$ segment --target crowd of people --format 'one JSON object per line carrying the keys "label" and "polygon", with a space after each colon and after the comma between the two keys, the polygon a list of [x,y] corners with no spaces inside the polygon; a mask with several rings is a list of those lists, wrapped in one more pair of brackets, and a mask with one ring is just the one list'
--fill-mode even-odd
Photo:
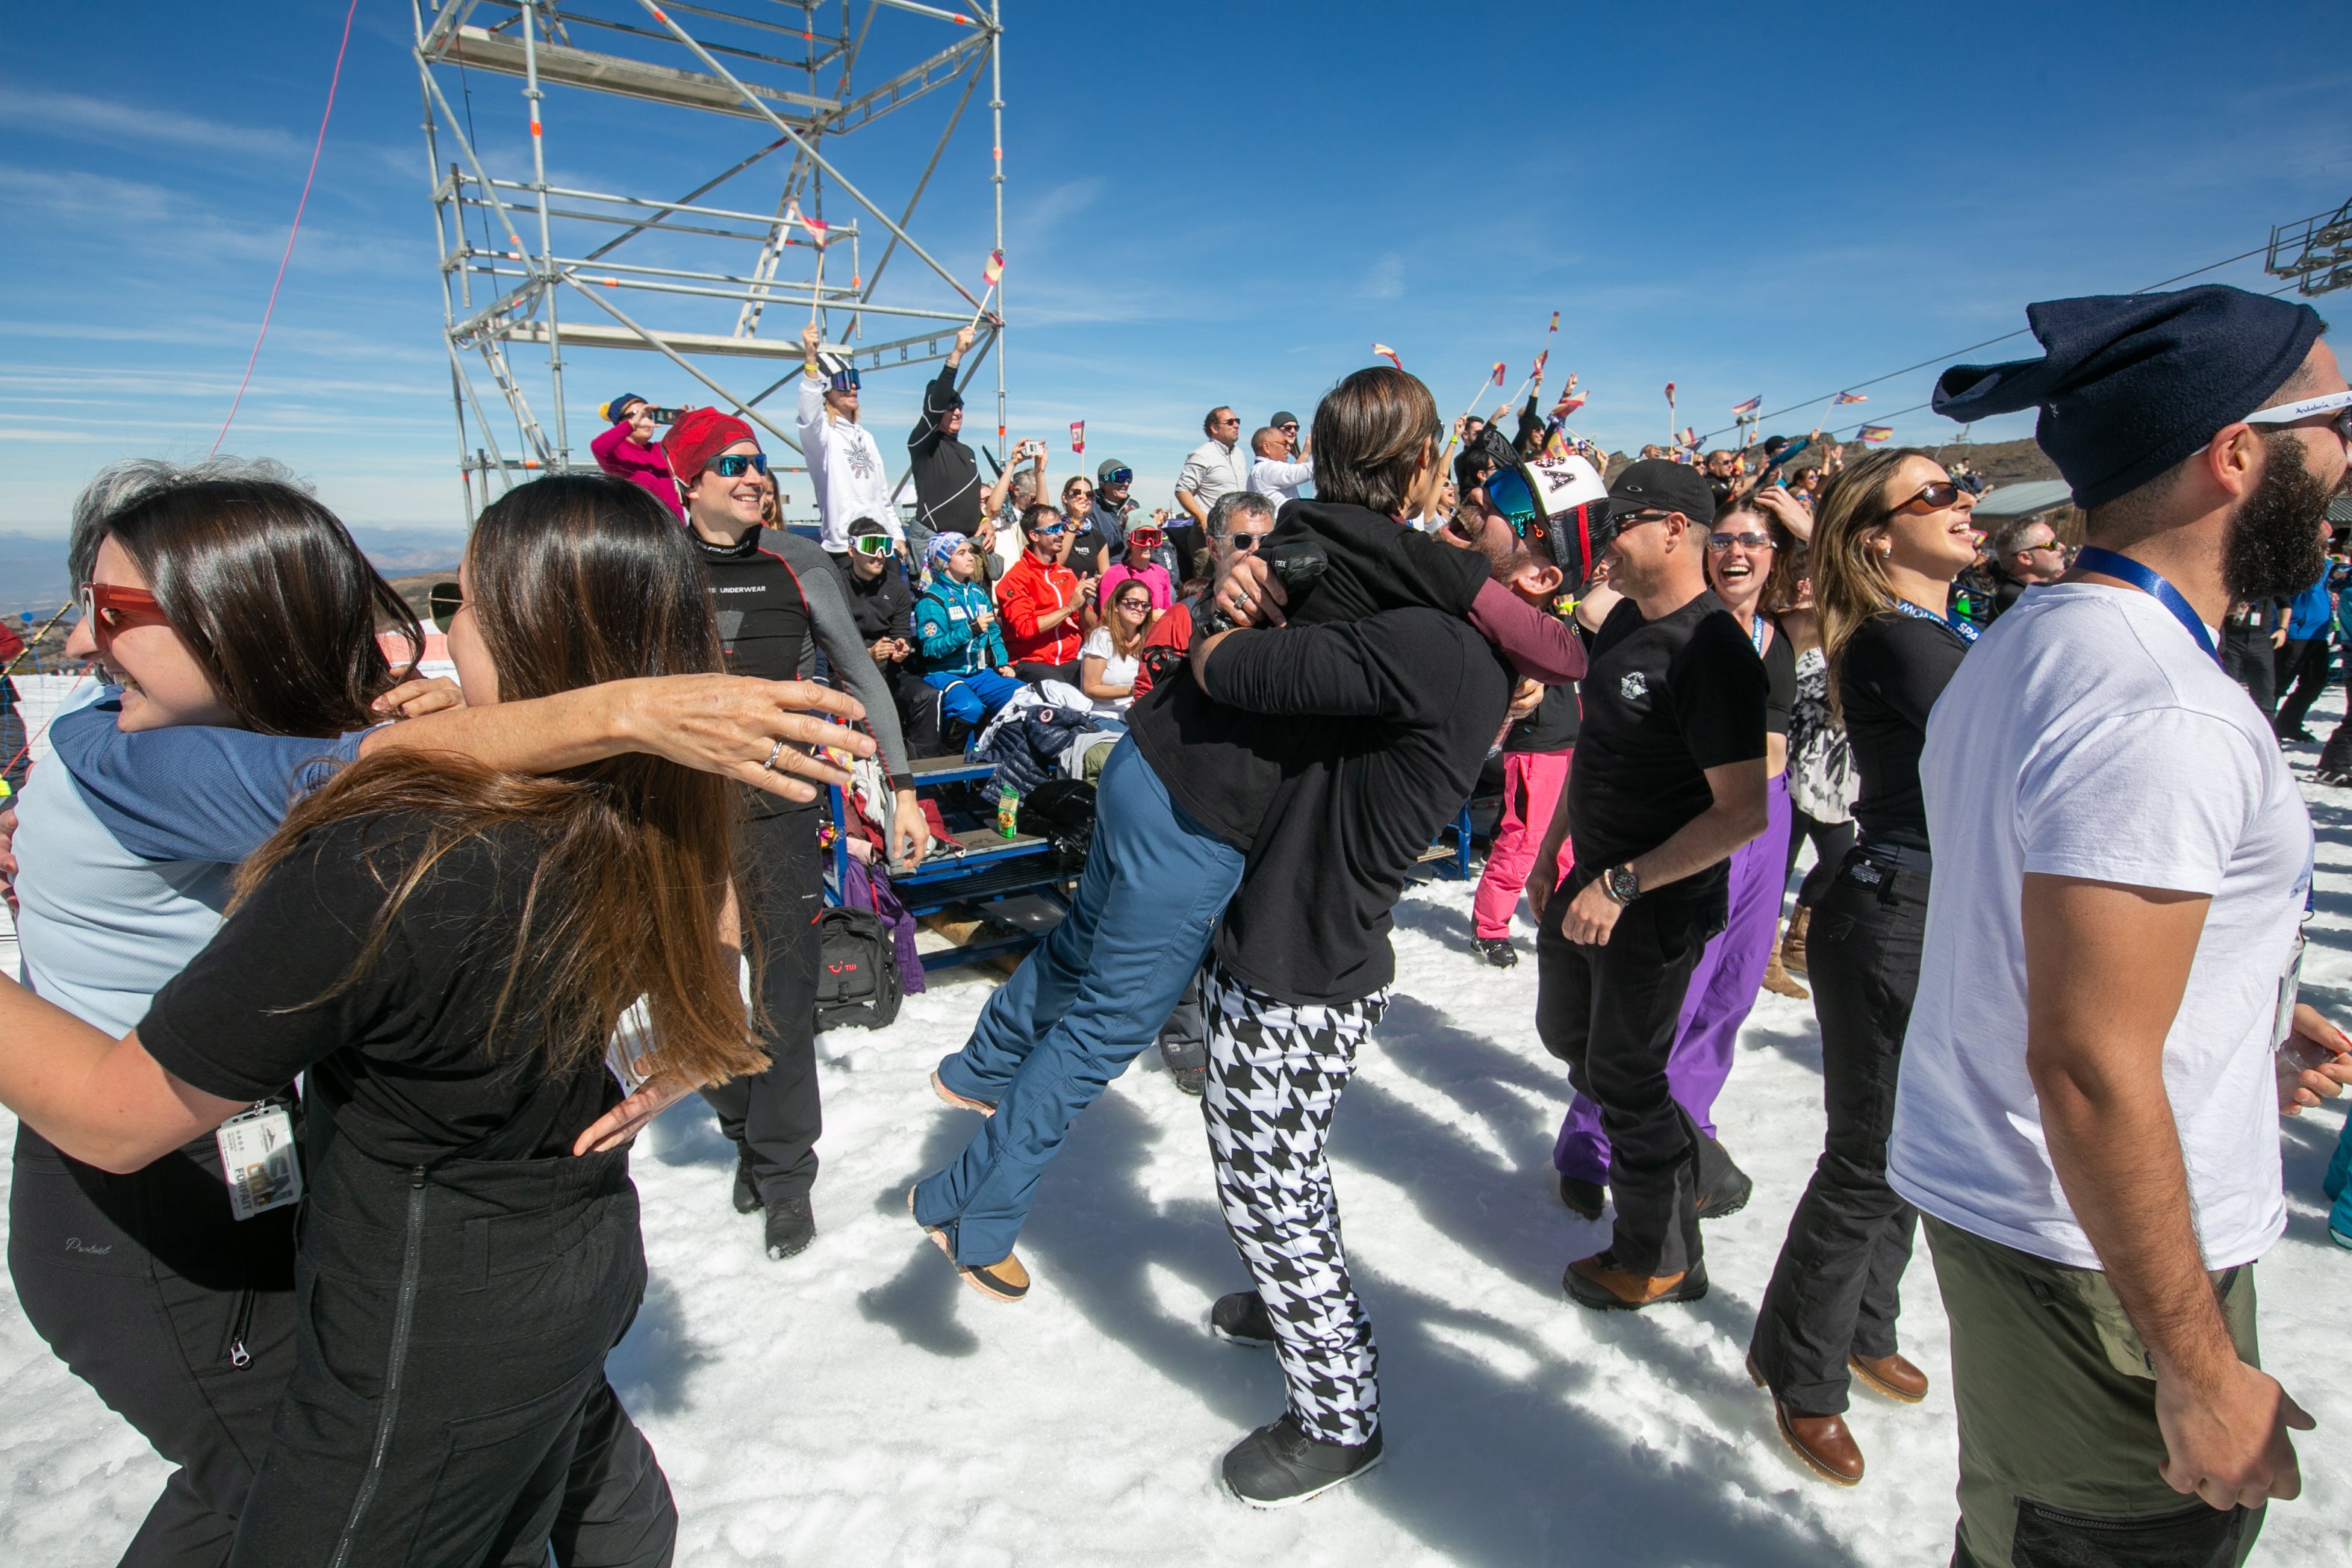
{"label": "crowd of people", "polygon": [[[1387,365],[1347,375],[1301,421],[1211,409],[1167,510],[1146,513],[1116,459],[1046,495],[1042,443],[988,481],[961,435],[960,337],[906,442],[913,515],[901,514],[850,369],[807,333],[798,412],[819,537],[785,530],[768,453],[736,416],[614,398],[599,466],[518,486],[477,520],[446,629],[455,680],[417,677],[425,632],[327,510],[275,465],[116,463],[74,513],[75,655],[100,669],[0,832],[25,967],[0,984],[0,1100],[19,1117],[8,1258],[23,1310],[63,1361],[176,1468],[124,1562],[666,1564],[677,1531],[667,1480],[604,1373],[646,1284],[628,1143],[655,1114],[698,1091],[739,1152],[732,1197],[781,1263],[810,1245],[822,1118],[814,1043],[828,786],[869,800],[885,873],[932,852],[912,757],[969,746],[1013,703],[1067,704],[1111,737],[1068,910],[994,991],[929,1087],[978,1122],[965,1149],[906,1191],[910,1226],[982,1297],[1017,1303],[1037,1286],[1016,1247],[1043,1173],[1086,1109],[1150,1045],[1202,1107],[1209,1170],[1245,1285],[1214,1302],[1207,1331],[1278,1357],[1286,1407],[1224,1455],[1224,1485],[1261,1508],[1304,1501],[1383,1458],[1378,1342],[1350,1275],[1326,1145],[1339,1104],[1393,996],[1392,911],[1435,835],[1491,782],[1502,804],[1471,911],[1477,959],[1509,966],[1521,900],[1536,929],[1534,1037],[1566,1067],[1553,1158],[1561,1201],[1607,1237],[1563,1267],[1566,1299],[1593,1311],[1664,1310],[1706,1295],[1706,1230],[1756,1196],[1712,1119],[1760,989],[1811,1001],[1821,1029],[1826,1136],[1751,1328],[1746,1363],[1789,1447],[1828,1482],[1861,1481],[1851,1389],[1916,1405],[1929,1385],[1899,1338],[1901,1280],[1924,1223],[1950,1327],[1960,1467],[1956,1564],[2234,1563],[2299,1478],[2288,1432],[2310,1424],[2258,1357],[2252,1267],[2284,1229],[2277,1122],[2352,1083],[2352,1040],[2296,995],[2313,832],[2283,752],[2328,676],[2328,501],[2352,486],[2352,394],[2309,308],[2208,288],[2032,306],[2039,358],[1946,372],[1936,406],[1958,420],[2029,409],[2083,516],[2077,550],[2041,514],[1979,530],[1973,477],[1908,447],[1845,457],[1814,439],[1609,465],[1534,416],[1444,424],[1425,385]],[[2329,1171],[2336,1239],[2352,1247],[2352,1135]]]}

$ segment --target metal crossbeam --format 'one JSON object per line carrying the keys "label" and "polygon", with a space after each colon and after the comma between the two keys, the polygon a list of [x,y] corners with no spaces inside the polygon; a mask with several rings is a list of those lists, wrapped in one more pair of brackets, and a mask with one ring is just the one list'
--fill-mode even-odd
{"label": "metal crossbeam", "polygon": [[[761,323],[805,310],[842,355],[867,373],[937,363],[971,316],[976,297],[919,237],[918,211],[985,70],[992,85],[990,163],[997,246],[1002,247],[1002,21],[997,0],[969,13],[898,0],[411,0],[457,439],[457,464],[467,516],[520,478],[581,466],[569,437],[565,379],[612,352],[656,353],[795,452],[794,436],[756,405],[800,370],[745,400],[702,363],[799,361],[798,332],[762,338]],[[558,163],[548,139],[587,134],[607,164],[604,137],[648,123],[617,100],[709,119],[714,129],[748,121],[764,126],[759,145],[721,150],[709,178],[664,179],[665,190],[591,190],[551,182],[547,167],[588,167],[578,147]],[[846,171],[863,128],[960,83],[936,147],[903,163],[913,191],[887,212]],[[960,379],[995,361],[1000,450],[1004,419],[1002,289]],[[877,290],[901,247],[928,270]],[[520,82],[521,102],[477,91],[476,73]],[[886,244],[869,276],[859,264],[866,226]],[[898,327],[887,342],[865,342],[866,318]],[[937,25],[956,36],[908,48]],[[734,331],[717,331],[714,306],[733,317]],[[825,222],[828,196],[851,209]],[[788,167],[769,162],[790,147]]]}

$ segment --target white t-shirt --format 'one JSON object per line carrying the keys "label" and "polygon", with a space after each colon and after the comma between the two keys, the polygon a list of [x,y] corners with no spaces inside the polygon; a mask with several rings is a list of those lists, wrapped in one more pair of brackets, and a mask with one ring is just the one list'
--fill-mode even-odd
{"label": "white t-shirt", "polygon": [[[1081,647],[1081,658],[1095,657],[1106,660],[1100,678],[1105,684],[1131,686],[1139,672],[1140,660],[1136,657],[1123,657],[1115,653],[1108,627],[1097,627],[1086,637]],[[1095,712],[1099,716],[1120,717],[1132,703],[1133,698],[1129,695],[1109,700],[1090,700]]]}
{"label": "white t-shirt", "polygon": [[2164,1044],[2163,1071],[2184,1157],[2193,1218],[2209,1269],[2231,1268],[2257,1258],[2284,1230],[2277,1104],[2271,1047],[2281,975],[2290,959],[2310,879],[2314,840],[2308,815],[2263,715],[2160,604],[2142,592],[2084,584],[2038,587],[1994,623],[1970,652],[1930,713],[1920,771],[1935,859],[1916,997],[1906,1039],[1889,1152],[1890,1184],[1917,1207],[1972,1234],[2073,1267],[2100,1267],[2051,1168],[2025,1054],[2027,991],[2020,899],[2028,871],[2193,892],[2211,898],[2180,1007]]}

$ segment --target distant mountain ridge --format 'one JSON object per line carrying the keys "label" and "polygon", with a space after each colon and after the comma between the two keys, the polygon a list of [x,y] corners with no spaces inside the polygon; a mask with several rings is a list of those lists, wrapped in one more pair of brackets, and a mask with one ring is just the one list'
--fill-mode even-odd
{"label": "distant mountain ridge", "polygon": [[[16,619],[27,610],[48,614],[70,595],[65,535],[0,531],[0,616]],[[405,525],[359,525],[351,531],[373,563],[386,577],[454,571],[464,547],[465,533],[457,528]]]}

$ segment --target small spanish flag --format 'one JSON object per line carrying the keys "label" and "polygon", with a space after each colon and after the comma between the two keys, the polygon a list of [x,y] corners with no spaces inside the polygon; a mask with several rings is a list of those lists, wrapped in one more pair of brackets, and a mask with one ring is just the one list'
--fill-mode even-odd
{"label": "small spanish flag", "polygon": [[1868,401],[1867,395],[1856,395],[1842,391],[1832,400],[1832,406],[1842,406]]}
{"label": "small spanish flag", "polygon": [[1548,348],[1537,355],[1531,373],[1533,377],[1539,380],[1543,373],[1548,361],[1549,352]]}
{"label": "small spanish flag", "polygon": [[1559,321],[1559,312],[1556,310],[1551,313],[1550,322],[1547,332],[1557,332]]}
{"label": "small spanish flag", "polygon": [[1506,383],[1507,368],[1505,362],[1496,362],[1491,371],[1491,381],[1494,385],[1500,386]]}
{"label": "small spanish flag", "polygon": [[1760,409],[1761,395],[1758,395],[1734,406],[1730,410],[1737,417],[1756,413]]}
{"label": "small spanish flag", "polygon": [[1671,412],[1675,408],[1676,396],[1676,386],[1675,383],[1670,381],[1664,385],[1664,396]]}
{"label": "small spanish flag", "polygon": [[1858,438],[1866,443],[1881,443],[1892,437],[1894,432],[1891,426],[1865,425],[1857,431]]}
{"label": "small spanish flag", "polygon": [[1004,254],[1001,249],[992,250],[988,261],[983,268],[982,279],[985,286],[993,288],[1000,281],[1004,264]]}
{"label": "small spanish flag", "polygon": [[1371,352],[1377,356],[1384,358],[1402,372],[1402,367],[1401,360],[1394,350],[1387,345],[1375,342],[1371,346]]}
{"label": "small spanish flag", "polygon": [[1083,454],[1085,447],[1085,420],[1073,422],[1070,426],[1071,446],[1074,454]]}

